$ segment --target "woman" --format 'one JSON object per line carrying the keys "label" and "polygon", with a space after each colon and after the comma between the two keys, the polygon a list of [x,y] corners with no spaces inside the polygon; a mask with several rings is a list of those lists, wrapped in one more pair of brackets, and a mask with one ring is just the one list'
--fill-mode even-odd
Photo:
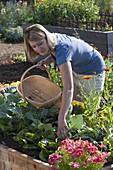
{"label": "woman", "polygon": [[[81,99],[77,97],[80,92],[80,86],[84,84],[85,86],[83,87],[85,91],[88,95],[93,88],[94,92],[99,92],[103,90],[105,75],[104,69],[105,67],[105,63],[100,53],[94,48],[82,40],[78,39],[74,37],[63,34],[55,33],[51,33],[41,25],[39,24],[35,24],[33,25],[28,27],[25,32],[24,36],[24,40],[25,50],[27,55],[30,60],[35,60],[37,56],[44,56],[48,54],[50,55],[38,63],[38,65],[42,69],[43,69],[48,65],[53,62],[56,61],[57,64],[59,68],[62,78],[63,89],[61,106],[58,117],[58,135],[59,137],[65,133],[68,129],[68,126],[66,121],[66,117],[72,101],[74,99],[79,100]],[[85,80],[82,78],[86,75],[93,75],[94,79]]]}

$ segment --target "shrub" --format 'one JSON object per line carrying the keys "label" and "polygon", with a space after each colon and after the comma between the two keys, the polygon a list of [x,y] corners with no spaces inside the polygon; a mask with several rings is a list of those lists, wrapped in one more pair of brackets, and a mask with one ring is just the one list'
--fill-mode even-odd
{"label": "shrub", "polygon": [[23,40],[23,30],[21,26],[16,26],[18,27],[12,28],[12,27],[6,30],[6,35],[5,33],[6,40],[13,42],[22,42]]}
{"label": "shrub", "polygon": [[111,13],[113,12],[113,0],[95,0],[96,5],[100,7],[100,11],[102,12],[106,12],[107,11]]}
{"label": "shrub", "polygon": [[97,7],[94,3],[94,1],[92,1],[92,3],[87,0],[85,0],[83,3],[82,0],[72,0],[74,1],[68,0],[63,1],[61,0],[43,0],[39,0],[35,5],[34,3],[34,7],[35,19],[34,17],[35,22],[38,22],[42,24],[52,24],[55,19],[66,18],[74,19],[78,20],[78,19],[82,20],[86,20],[86,16],[87,17],[90,19],[94,19],[94,20],[99,17],[99,7]]}
{"label": "shrub", "polygon": [[83,3],[82,0],[72,0],[74,1],[68,0],[63,1],[61,0],[37,0],[35,4],[27,4],[27,2],[18,1],[18,2],[7,1],[6,4],[0,3],[0,25],[7,29],[10,27],[12,27],[21,26],[23,22],[28,22],[35,23],[39,22],[41,24],[47,24],[51,25],[54,20],[54,19],[65,18],[78,19],[85,20],[87,16],[90,19],[94,19],[94,20],[99,17],[99,7],[97,7],[94,3],[94,1],[93,0],[91,4],[88,0],[85,0]]}
{"label": "shrub", "polygon": [[1,34],[5,34],[6,30],[9,29],[14,28],[18,26],[22,26],[22,23],[25,22],[31,22],[33,19],[33,13],[32,6],[28,5],[30,6],[28,8],[27,2],[23,2],[22,4],[22,1],[16,2],[7,1],[6,4],[0,3],[0,32]]}

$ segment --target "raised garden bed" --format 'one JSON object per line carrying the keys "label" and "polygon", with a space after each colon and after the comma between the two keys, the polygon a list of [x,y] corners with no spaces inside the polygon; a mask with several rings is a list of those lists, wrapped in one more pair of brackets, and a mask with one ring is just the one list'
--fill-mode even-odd
{"label": "raised garden bed", "polygon": [[[45,25],[46,28],[51,32],[65,33],[65,34],[78,36],[82,39],[90,44],[94,44],[95,47],[99,49],[98,50],[103,54],[101,55],[107,56],[107,54],[113,54],[113,31],[104,31],[106,32],[101,31],[85,30],[81,30],[74,28],[63,27],[53,26]],[[23,23],[23,30],[27,29],[25,28],[27,27],[31,25],[32,24],[29,24]]]}
{"label": "raised garden bed", "polygon": [[[17,148],[13,146],[13,143],[9,145],[6,144],[11,141],[7,137],[7,142],[3,140],[0,141],[1,142],[0,147],[0,170],[47,170],[49,167],[50,166],[46,163],[38,159],[38,151],[35,155],[35,151],[37,150],[34,150],[34,156],[33,153],[33,149],[32,151],[30,150],[28,151],[24,149],[21,148],[20,149],[18,144]],[[31,63],[27,62],[22,62],[24,63],[19,63],[4,65],[0,65],[0,70],[1,74],[0,75],[0,82],[3,82],[10,83],[14,81],[18,81],[25,70],[32,65]],[[31,73],[30,71],[30,74],[40,74],[44,76],[47,76],[47,73],[38,69],[36,69]],[[103,168],[103,170],[112,170],[113,168],[113,164]],[[37,153],[37,158],[36,156]]]}
{"label": "raised garden bed", "polygon": [[71,35],[75,35],[75,36],[77,35],[82,39],[90,44],[94,44],[95,47],[99,49],[98,50],[103,54],[101,55],[107,56],[107,54],[113,54],[113,31],[107,31],[105,32],[101,31],[85,30],[81,30],[74,28],[66,28],[60,27],[50,26],[46,26],[46,28],[52,32],[56,32],[63,33]]}

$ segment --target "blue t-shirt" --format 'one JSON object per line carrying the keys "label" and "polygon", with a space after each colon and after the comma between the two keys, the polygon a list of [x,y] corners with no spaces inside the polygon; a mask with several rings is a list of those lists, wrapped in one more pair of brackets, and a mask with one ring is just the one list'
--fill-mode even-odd
{"label": "blue t-shirt", "polygon": [[103,72],[105,67],[105,63],[101,55],[95,48],[91,46],[87,43],[80,39],[74,38],[76,37],[69,36],[64,34],[54,33],[55,36],[58,44],[57,44],[55,49],[56,55],[56,60],[58,67],[64,63],[65,63],[69,61],[71,62],[73,71],[74,71],[79,74],[89,75],[93,75],[95,71],[97,75]]}

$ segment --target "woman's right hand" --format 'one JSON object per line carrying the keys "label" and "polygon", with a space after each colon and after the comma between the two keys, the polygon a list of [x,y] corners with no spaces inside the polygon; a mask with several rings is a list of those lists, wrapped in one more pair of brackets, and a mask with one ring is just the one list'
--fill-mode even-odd
{"label": "woman's right hand", "polygon": [[42,61],[38,62],[37,66],[42,70],[46,70],[47,66],[47,64],[46,60],[40,60]]}

